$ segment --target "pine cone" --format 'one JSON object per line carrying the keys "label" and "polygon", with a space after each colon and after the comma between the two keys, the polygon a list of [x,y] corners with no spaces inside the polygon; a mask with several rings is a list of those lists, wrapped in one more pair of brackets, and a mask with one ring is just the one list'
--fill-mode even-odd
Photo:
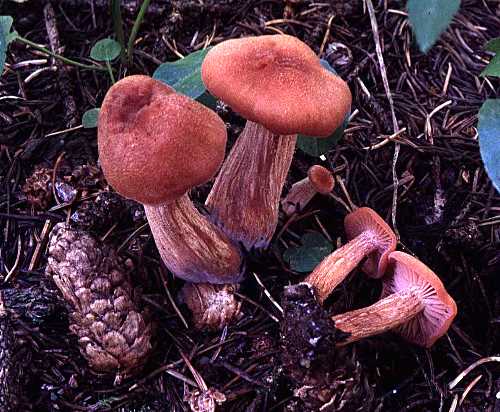
{"label": "pine cone", "polygon": [[62,302],[56,290],[49,287],[49,281],[45,276],[33,275],[28,282],[18,282],[18,286],[11,288],[6,288],[2,290],[5,305],[20,318],[33,324],[39,326],[43,324],[53,317],[57,316],[62,307]]}
{"label": "pine cone", "polygon": [[107,186],[101,169],[97,165],[87,164],[83,164],[75,167],[71,174],[72,175],[65,178],[70,181],[75,188],[83,192],[88,191],[94,189],[102,189]]}
{"label": "pine cone", "polygon": [[116,383],[142,367],[151,350],[152,326],[146,313],[138,309],[135,292],[130,283],[130,273],[133,268],[132,261],[120,258],[112,248],[100,242],[84,231],[72,229],[67,224],[59,223],[53,229],[50,240],[47,273],[51,275],[64,297],[71,306],[71,331],[78,335],[81,352],[93,369],[100,372],[117,373]]}
{"label": "pine cone", "polygon": [[31,176],[27,178],[24,185],[22,186],[22,190],[30,204],[43,210],[47,208],[52,198],[52,186],[51,182],[52,176],[52,170],[47,168],[37,167]]}
{"label": "pine cone", "polygon": [[219,285],[204,283],[186,283],[182,289],[182,296],[183,300],[192,312],[194,326],[198,329],[218,330],[222,329],[228,324],[239,317],[241,306],[241,302],[237,300],[234,294],[234,285],[227,284],[223,285]]}
{"label": "pine cone", "polygon": [[124,203],[119,195],[113,192],[104,191],[99,193],[95,199],[84,201],[71,216],[71,220],[77,228],[91,231],[98,232],[102,229],[108,230],[113,224],[119,221],[123,214],[124,210]]}

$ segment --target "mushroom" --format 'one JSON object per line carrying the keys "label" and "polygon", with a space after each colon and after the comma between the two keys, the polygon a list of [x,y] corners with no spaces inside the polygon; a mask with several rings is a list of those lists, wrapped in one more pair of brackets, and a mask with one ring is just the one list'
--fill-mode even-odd
{"label": "mushroom", "polygon": [[457,306],[453,299],[447,292],[438,276],[429,268],[417,259],[405,253],[395,251],[389,255],[390,274],[383,279],[383,289],[380,300],[371,306],[334,316],[335,327],[351,335],[342,344],[349,343],[370,336],[376,335],[392,329],[410,342],[429,348],[442,336],[446,333],[457,313]]}
{"label": "mushroom", "polygon": [[286,215],[292,215],[294,212],[303,210],[305,207],[317,193],[324,194],[328,194],[333,190],[335,183],[335,179],[332,173],[324,167],[319,165],[315,165],[309,168],[307,177],[293,184],[286,197],[281,201],[282,207]]}
{"label": "mushroom", "polygon": [[379,278],[385,273],[389,254],[395,250],[397,241],[394,233],[381,217],[373,210],[366,207],[362,207],[347,215],[344,221],[344,226],[349,242],[336,250],[322,261],[304,281],[315,288],[318,300],[322,303],[338,284],[342,282],[355,267],[366,257],[366,261],[362,268],[367,275],[374,278]]}
{"label": "mushroom", "polygon": [[202,79],[210,93],[222,100],[249,121],[237,140],[223,166],[206,201],[206,205],[218,225],[233,239],[239,242],[247,249],[267,247],[277,225],[279,205],[282,190],[293,156],[297,134],[328,137],[342,122],[351,105],[351,94],[347,85],[344,81],[324,68],[315,54],[308,46],[296,38],[288,35],[268,35],[223,41],[209,51],[202,64]]}
{"label": "mushroom", "polygon": [[211,179],[220,166],[224,157],[227,137],[224,123],[213,111],[185,96],[177,93],[169,86],[145,76],[136,75],[124,78],[111,87],[106,95],[99,115],[98,140],[100,162],[107,180],[121,195],[136,200],[144,205],[148,221],[161,257],[168,268],[178,277],[194,282],[224,283],[237,281],[243,272],[240,251],[225,234],[196,209],[187,194],[190,189]]}

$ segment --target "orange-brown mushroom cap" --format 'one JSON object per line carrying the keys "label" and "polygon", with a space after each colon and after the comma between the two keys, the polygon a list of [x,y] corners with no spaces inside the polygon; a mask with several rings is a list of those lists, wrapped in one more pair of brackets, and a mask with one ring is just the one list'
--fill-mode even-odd
{"label": "orange-brown mushroom cap", "polygon": [[333,189],[335,184],[335,179],[333,175],[329,170],[322,166],[318,165],[314,165],[308,169],[308,176],[309,180],[316,190],[318,192],[322,194],[326,194],[330,193]]}
{"label": "orange-brown mushroom cap", "polygon": [[266,35],[224,41],[209,51],[202,64],[202,79],[210,93],[221,99],[248,120],[261,124],[273,133],[286,135],[299,133],[311,136],[329,136],[342,122],[350,107],[352,98],[347,84],[339,77],[325,69],[316,55],[307,45],[295,37],[287,35]]}
{"label": "orange-brown mushroom cap", "polygon": [[348,240],[350,240],[365,232],[369,231],[373,233],[375,242],[377,247],[376,251],[370,254],[363,265],[362,269],[368,275],[375,278],[379,278],[384,275],[387,266],[389,254],[395,250],[397,242],[396,236],[392,230],[382,218],[373,210],[367,207],[362,207],[347,215],[344,221],[344,225]]}
{"label": "orange-brown mushroom cap", "polygon": [[224,123],[213,111],[185,96],[177,93],[170,87],[147,76],[135,75],[124,78],[112,86],[107,93],[101,108],[98,124],[98,141],[100,162],[108,182],[122,195],[145,204],[153,205],[170,202],[180,197],[193,187],[206,182],[216,173],[224,158],[227,135]]}
{"label": "orange-brown mushroom cap", "polygon": [[405,253],[396,251],[389,255],[390,274],[385,278],[381,298],[411,287],[421,287],[425,291],[423,299],[424,309],[409,321],[394,330],[400,334],[408,340],[425,347],[431,347],[435,341],[446,333],[457,313],[457,307],[455,301],[447,292],[438,276],[429,268],[417,259]]}

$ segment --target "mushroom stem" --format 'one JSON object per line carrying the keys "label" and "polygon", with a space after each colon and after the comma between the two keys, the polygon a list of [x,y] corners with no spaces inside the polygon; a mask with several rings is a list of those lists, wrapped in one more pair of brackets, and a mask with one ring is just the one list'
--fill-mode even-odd
{"label": "mushroom stem", "polygon": [[367,230],[336,250],[322,261],[304,281],[315,288],[318,300],[321,304],[327,298],[337,285],[341,283],[348,275],[361,261],[365,257],[377,249],[377,237],[374,232]]}
{"label": "mushroom stem", "polygon": [[297,135],[278,135],[271,132],[261,125],[251,121],[247,121],[246,126],[238,138],[223,166],[206,201],[206,205],[214,220],[231,239],[242,244],[247,250],[267,247],[277,226],[279,205],[281,194],[292,159]]}
{"label": "mushroom stem", "polygon": [[242,272],[241,256],[237,247],[229,240],[227,236],[196,209],[186,193],[171,203],[160,205],[144,205],[149,224],[162,259],[168,268],[177,276],[192,282],[198,282],[225,283],[236,282],[241,278]]}
{"label": "mushroom stem", "polygon": [[424,303],[423,299],[426,293],[426,287],[414,286],[390,295],[367,307],[333,316],[332,319],[335,323],[335,327],[344,332],[352,334],[346,340],[337,345],[340,346],[371,336],[379,334],[394,328],[405,323],[414,317],[424,309]]}
{"label": "mushroom stem", "polygon": [[282,201],[282,206],[283,210],[287,216],[291,216],[294,212],[303,210],[304,208],[318,192],[317,191],[310,181],[309,177],[307,177],[293,184],[290,190],[287,195]]}

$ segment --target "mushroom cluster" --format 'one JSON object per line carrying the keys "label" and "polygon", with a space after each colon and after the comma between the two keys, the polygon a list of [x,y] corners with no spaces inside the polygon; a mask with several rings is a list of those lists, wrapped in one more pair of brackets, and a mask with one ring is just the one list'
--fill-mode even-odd
{"label": "mushroom cluster", "polygon": [[[311,167],[306,178],[294,184],[286,197],[282,199],[282,192],[294,153],[297,135],[329,137],[341,124],[350,108],[352,97],[347,84],[322,66],[318,57],[308,46],[296,38],[288,35],[274,35],[227,40],[212,48],[203,61],[201,75],[207,89],[247,120],[245,127],[225,160],[227,135],[225,125],[215,112],[164,84],[147,76],[135,75],[124,78],[112,86],[106,95],[99,115],[98,140],[100,162],[107,181],[121,195],[143,204],[149,225],[162,260],[173,274],[187,282],[183,291],[185,301],[193,312],[195,326],[219,329],[232,319],[238,319],[241,305],[236,299],[235,286],[243,278],[245,271],[244,257],[247,252],[268,247],[277,226],[280,204],[286,216],[301,211],[316,194],[328,194],[334,189],[335,179],[330,171],[319,165]],[[456,306],[435,274],[414,258],[396,251],[396,237],[388,225],[370,208],[360,208],[345,218],[345,228],[349,242],[334,252],[315,268],[305,281],[320,305],[340,282],[359,264],[369,277],[383,278],[384,288],[380,301],[364,309],[322,318],[322,324],[329,325],[328,342],[336,342],[333,347],[392,329],[419,345],[429,346],[447,330],[456,312]],[[204,208],[195,206],[188,195],[192,188],[208,182],[215,178]],[[294,296],[295,303],[283,306],[291,308],[301,300],[291,289],[284,296]]]}
{"label": "mushroom cluster", "polygon": [[[150,227],[163,262],[176,277],[202,285],[184,288],[193,299],[185,300],[193,311],[194,323],[199,326],[223,327],[229,319],[236,319],[240,306],[231,294],[226,295],[232,310],[213,310],[209,316],[205,312],[241,279],[245,269],[243,255],[249,250],[267,248],[276,228],[282,191],[294,153],[297,134],[327,137],[341,124],[351,105],[351,94],[346,83],[323,67],[315,53],[305,44],[296,38],[288,35],[272,35],[224,41],[211,49],[204,60],[201,69],[202,79],[210,93],[222,100],[248,121],[225,161],[224,156],[227,137],[224,123],[213,111],[156,80],[140,75],[126,77],[112,86],[106,95],[99,115],[98,140],[100,162],[107,180],[118,193],[143,204]],[[326,193],[332,190],[334,181],[330,172],[320,166],[312,168],[307,182],[299,184],[289,196],[289,207],[301,209],[317,192]],[[210,180],[221,167],[206,201],[206,210],[198,209],[189,198],[189,190]]]}
{"label": "mushroom cluster", "polygon": [[[363,207],[347,215],[344,221],[348,242],[325,258],[302,282],[285,288],[282,305],[284,312],[281,330],[282,360],[287,375],[295,386],[321,389],[330,387],[329,372],[336,370],[339,364],[345,364],[346,359],[338,360],[342,357],[341,346],[391,330],[414,344],[428,348],[447,332],[457,313],[457,306],[436,274],[419,260],[405,253],[396,251],[396,236],[380,216],[371,209]],[[367,307],[332,316],[321,305],[336,287],[360,264],[364,274],[382,281],[382,290],[380,298],[377,302]],[[324,371],[319,378],[318,371]]]}
{"label": "mushroom cluster", "polygon": [[[425,347],[430,347],[447,332],[457,312],[457,306],[436,274],[419,260],[405,253],[396,251],[396,236],[380,216],[371,209],[364,207],[356,210],[347,215],[344,221],[345,232],[349,241],[329,255],[307,276],[304,282],[287,287],[284,294],[283,305],[285,310],[282,331],[282,342],[296,342],[304,333],[296,329],[301,328],[307,331],[307,339],[302,339],[304,356],[325,358],[325,354],[316,354],[318,345],[326,339],[336,336],[335,346],[342,346],[349,343],[390,330],[394,331],[410,342]],[[321,305],[334,289],[341,282],[362,262],[362,272],[373,278],[381,279],[382,289],[380,300],[370,306],[329,317],[331,322],[325,321],[326,311],[321,309]],[[318,315],[311,318],[310,313],[321,313],[323,327],[319,328]],[[302,358],[295,356],[297,368],[303,363]],[[312,308],[300,315],[298,308],[308,307]],[[284,352],[288,352],[289,344],[284,344]],[[290,353],[286,353],[284,358],[291,359]],[[308,359],[311,364],[316,359]]]}

